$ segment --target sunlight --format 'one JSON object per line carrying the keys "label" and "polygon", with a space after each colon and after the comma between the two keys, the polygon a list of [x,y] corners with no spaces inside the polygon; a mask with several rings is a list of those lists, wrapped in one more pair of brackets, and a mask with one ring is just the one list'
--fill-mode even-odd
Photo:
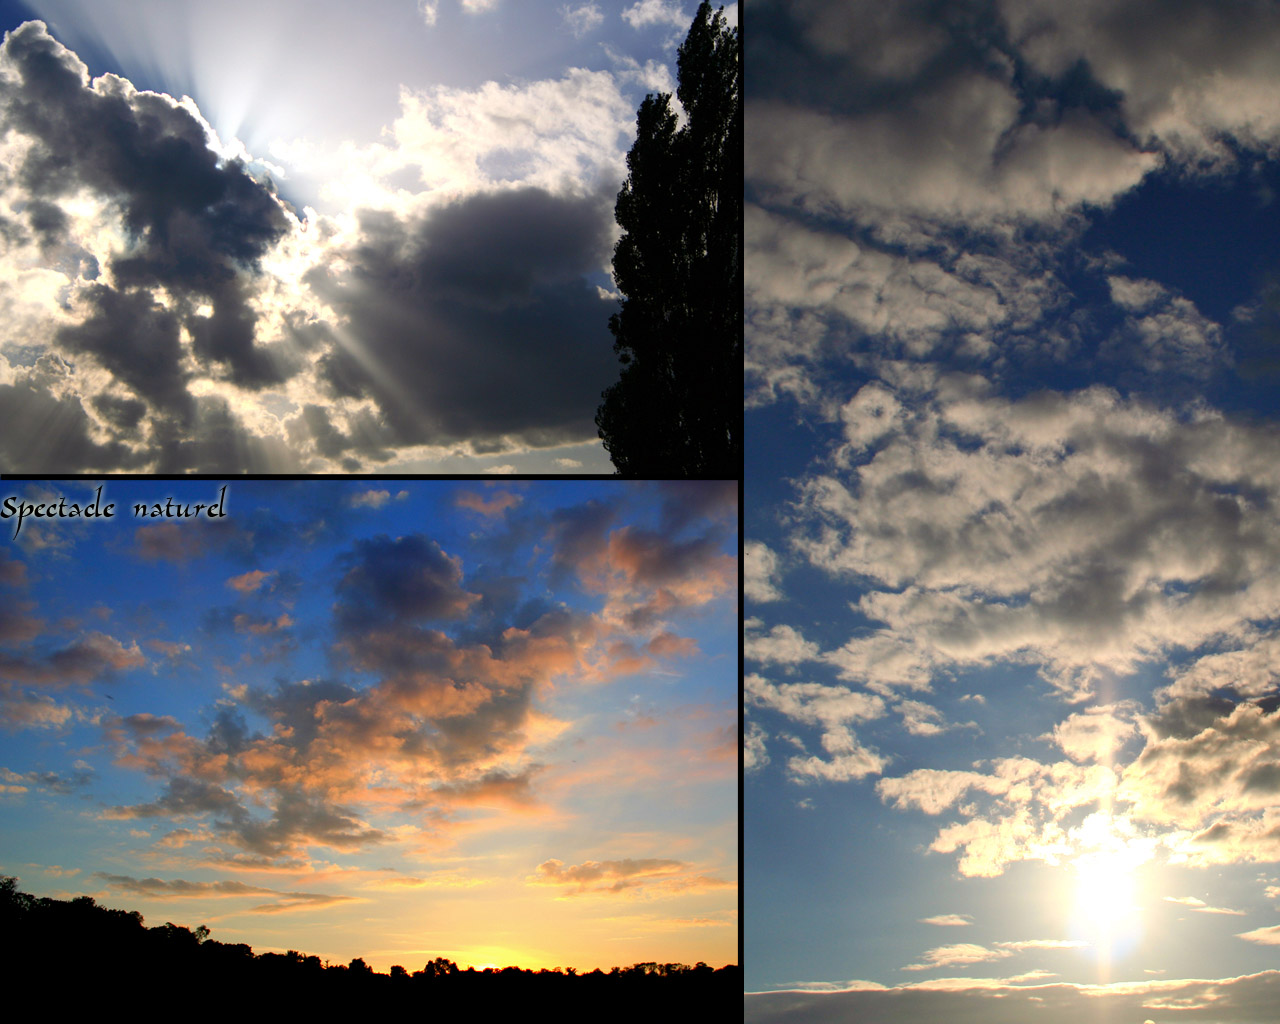
{"label": "sunlight", "polygon": [[1141,887],[1139,868],[1151,858],[1150,845],[1134,833],[1127,818],[1113,818],[1103,811],[1089,816],[1076,832],[1076,837],[1084,851],[1075,857],[1073,866],[1075,875],[1071,912],[1072,937],[1087,942],[1097,960],[1103,980],[1108,977],[1112,963],[1135,947],[1142,931],[1139,903]]}

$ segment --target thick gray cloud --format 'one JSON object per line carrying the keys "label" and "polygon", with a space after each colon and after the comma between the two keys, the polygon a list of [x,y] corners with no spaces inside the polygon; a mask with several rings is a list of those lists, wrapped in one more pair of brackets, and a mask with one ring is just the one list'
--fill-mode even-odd
{"label": "thick gray cloud", "polygon": [[[38,203],[32,225],[46,246],[58,240],[68,220],[56,201],[86,188],[121,208],[125,226],[136,243],[133,251],[110,262],[116,286],[92,285],[84,298],[95,310],[96,325],[60,338],[67,350],[94,353],[112,370],[131,369],[128,382],[145,397],[170,396],[180,376],[176,326],[179,316],[190,329],[199,358],[220,363],[237,385],[255,387],[282,380],[286,374],[255,343],[253,325],[238,278],[286,231],[286,220],[277,199],[234,161],[223,164],[208,146],[204,125],[170,98],[136,91],[125,81],[108,75],[90,84],[85,67],[37,22],[29,22],[7,35],[4,47],[5,66],[16,79],[5,93],[3,125],[35,140],[13,175]],[[163,286],[179,302],[176,314],[154,328],[133,306],[141,302],[150,314],[150,300],[137,290]],[[199,301],[212,303],[213,316],[196,316]]]}
{"label": "thick gray cloud", "polygon": [[[395,459],[485,456],[596,441],[595,410],[617,367],[606,325],[617,304],[602,287],[614,230],[611,204],[618,184],[585,165],[536,184],[483,180],[466,189],[374,190],[350,197],[352,213],[301,220],[243,161],[214,152],[210,129],[192,102],[145,91],[110,73],[92,81],[84,64],[37,21],[9,32],[0,51],[0,125],[6,133],[0,178],[0,233],[5,249],[0,298],[0,456],[9,470],[285,471],[365,468]],[[405,147],[407,170],[433,157]]]}
{"label": "thick gray cloud", "polygon": [[383,536],[359,543],[350,559],[351,566],[338,585],[340,624],[348,631],[401,622],[460,618],[479,597],[461,588],[462,572],[460,561],[450,557],[434,542],[420,535],[393,539]]}
{"label": "thick gray cloud", "polygon": [[[328,268],[312,272],[309,284],[342,316],[342,325],[321,362],[321,373],[336,397],[373,397],[387,426],[383,444],[448,444],[471,439],[480,449],[511,436],[539,445],[589,436],[600,394],[617,371],[604,326],[615,306],[583,278],[607,260],[611,210],[606,196],[564,197],[530,188],[467,198],[410,221],[371,211],[362,216],[360,242],[342,257],[351,268],[343,274]],[[334,444],[332,432],[317,420],[314,430],[322,443]]]}

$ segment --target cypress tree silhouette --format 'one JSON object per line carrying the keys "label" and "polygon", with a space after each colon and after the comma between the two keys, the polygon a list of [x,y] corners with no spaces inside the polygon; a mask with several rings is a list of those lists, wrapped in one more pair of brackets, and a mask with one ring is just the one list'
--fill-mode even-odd
{"label": "cypress tree silhouette", "polygon": [[617,198],[615,216],[624,233],[614,249],[614,278],[625,299],[609,324],[623,369],[619,380],[605,391],[596,419],[599,434],[619,476],[736,478],[741,471],[742,379],[741,281],[742,265],[742,149],[740,41],[737,28],[727,28],[721,7],[715,14],[704,0],[678,53],[678,98],[688,118],[680,128],[668,94],[647,95],[638,111],[636,141],[627,157],[629,174]]}

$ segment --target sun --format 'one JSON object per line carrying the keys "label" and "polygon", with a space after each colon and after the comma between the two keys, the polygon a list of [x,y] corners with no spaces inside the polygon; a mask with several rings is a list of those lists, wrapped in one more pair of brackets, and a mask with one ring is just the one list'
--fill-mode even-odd
{"label": "sun", "polygon": [[1079,923],[1097,936],[1109,936],[1128,928],[1139,916],[1133,865],[1130,858],[1122,851],[1090,854],[1076,860],[1075,871],[1074,913]]}
{"label": "sun", "polygon": [[1141,937],[1142,928],[1141,899],[1142,886],[1141,869],[1150,858],[1146,845],[1109,821],[1104,837],[1094,834],[1093,840],[1074,858],[1070,916],[1072,937],[1084,942],[1095,957],[1103,974],[1107,974],[1112,963],[1132,949]]}

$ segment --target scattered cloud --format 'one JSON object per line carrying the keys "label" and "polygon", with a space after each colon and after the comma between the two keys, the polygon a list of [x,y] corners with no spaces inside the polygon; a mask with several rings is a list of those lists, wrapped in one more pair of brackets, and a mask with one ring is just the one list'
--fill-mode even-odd
{"label": "scattered cloud", "polygon": [[920,923],[928,924],[938,926],[967,926],[973,923],[972,917],[968,915],[952,914],[944,914],[922,919],[920,919]]}
{"label": "scattered cloud", "polygon": [[559,9],[565,24],[575,36],[580,37],[598,28],[604,22],[604,16],[597,3],[585,3],[574,6],[566,4]]}

